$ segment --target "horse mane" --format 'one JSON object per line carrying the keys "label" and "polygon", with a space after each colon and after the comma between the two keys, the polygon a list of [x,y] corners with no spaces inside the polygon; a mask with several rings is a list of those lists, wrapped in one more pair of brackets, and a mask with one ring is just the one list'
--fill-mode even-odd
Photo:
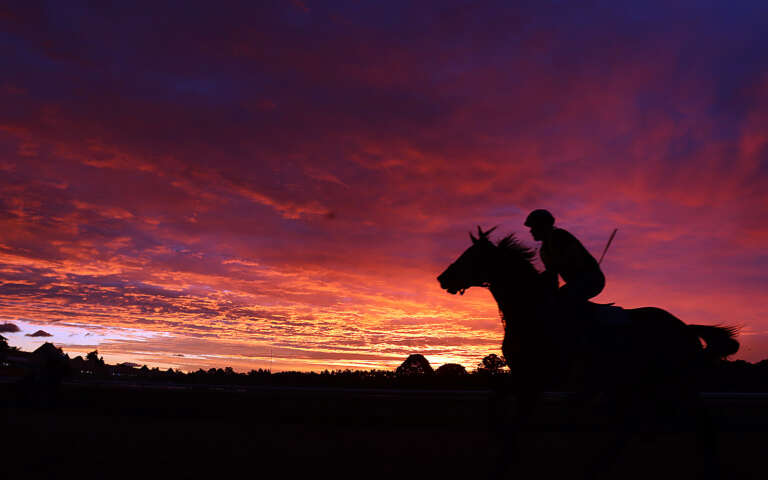
{"label": "horse mane", "polygon": [[526,261],[531,267],[535,268],[533,265],[533,261],[536,256],[536,251],[533,249],[522,244],[516,237],[514,233],[512,233],[499,240],[496,245],[502,252],[518,257]]}
{"label": "horse mane", "polygon": [[[516,237],[513,232],[499,240],[496,244],[503,257],[505,262],[522,265],[524,269],[528,269],[532,274],[537,274],[538,271],[532,262],[536,256],[536,250],[522,244]],[[502,324],[506,330],[508,324],[505,313],[500,306],[499,313]]]}

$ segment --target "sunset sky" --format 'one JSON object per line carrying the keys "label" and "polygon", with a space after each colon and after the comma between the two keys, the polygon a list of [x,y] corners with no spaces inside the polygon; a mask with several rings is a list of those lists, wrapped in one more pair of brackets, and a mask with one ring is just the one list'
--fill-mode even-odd
{"label": "sunset sky", "polygon": [[410,353],[423,353],[434,367],[454,361],[473,369],[486,354],[499,353],[503,332],[493,298],[481,288],[453,297],[440,289],[435,277],[469,245],[468,230],[499,225],[498,236],[514,232],[528,245],[536,245],[522,222],[530,209],[546,208],[598,258],[613,228],[620,229],[603,264],[608,286],[596,300],[631,307],[659,305],[688,323],[741,325],[742,350],[734,357],[756,362],[768,356],[768,10],[767,2],[546,2],[276,1],[254,2],[116,2],[108,8],[75,1],[42,3],[24,0],[0,6],[0,333],[26,351],[50,340],[72,356],[97,349],[108,363],[130,362],[188,370],[215,367],[297,370],[394,368]]}

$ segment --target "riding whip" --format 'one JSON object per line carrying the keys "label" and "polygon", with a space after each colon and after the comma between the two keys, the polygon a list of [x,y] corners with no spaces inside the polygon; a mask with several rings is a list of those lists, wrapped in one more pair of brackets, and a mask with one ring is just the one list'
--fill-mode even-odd
{"label": "riding whip", "polygon": [[616,234],[618,229],[616,228],[615,228],[610,236],[598,263],[599,265],[603,261],[604,257],[614,238]]}

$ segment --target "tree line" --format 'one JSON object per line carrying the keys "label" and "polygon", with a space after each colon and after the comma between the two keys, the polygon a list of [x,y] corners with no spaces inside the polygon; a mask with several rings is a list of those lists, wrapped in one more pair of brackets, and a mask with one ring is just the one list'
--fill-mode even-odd
{"label": "tree line", "polygon": [[[344,369],[309,372],[290,371],[274,372],[268,369],[254,369],[247,372],[236,372],[232,367],[201,369],[187,373],[177,369],[163,369],[126,363],[115,365],[108,365],[95,349],[84,357],[71,358],[51,343],[46,343],[34,352],[22,352],[8,345],[4,337],[0,336],[0,376],[17,376],[25,381],[40,384],[53,384],[66,379],[78,381],[131,381],[201,385],[340,387],[355,388],[451,388],[458,389],[487,388],[493,383],[503,378],[513,382],[516,373],[514,364],[508,367],[504,358],[493,353],[485,356],[472,371],[457,363],[448,363],[434,368],[423,354],[411,354],[394,370],[356,370]],[[768,359],[754,364],[740,360],[732,361],[723,360],[712,365],[702,380],[706,391],[739,391],[768,392]],[[551,391],[568,390],[568,384],[553,383],[545,386]]]}

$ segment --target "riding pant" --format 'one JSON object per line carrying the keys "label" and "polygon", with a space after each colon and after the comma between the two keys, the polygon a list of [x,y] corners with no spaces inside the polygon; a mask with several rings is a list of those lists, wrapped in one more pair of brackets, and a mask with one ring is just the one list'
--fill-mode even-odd
{"label": "riding pant", "polygon": [[590,299],[598,295],[603,289],[605,285],[605,277],[601,270],[596,270],[585,272],[575,277],[573,275],[569,276],[569,281],[559,288],[558,293],[560,297],[569,302],[574,303],[585,303]]}

